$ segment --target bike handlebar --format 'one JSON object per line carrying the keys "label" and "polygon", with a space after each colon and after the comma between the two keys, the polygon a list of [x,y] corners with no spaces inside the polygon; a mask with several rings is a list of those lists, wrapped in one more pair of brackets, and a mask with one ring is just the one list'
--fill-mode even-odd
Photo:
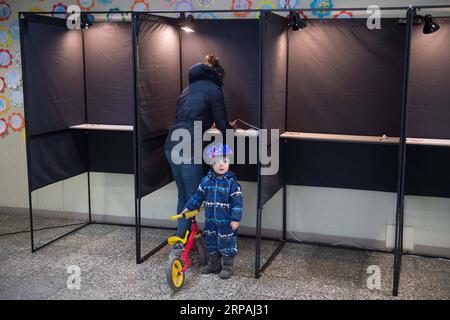
{"label": "bike handlebar", "polygon": [[171,216],[168,218],[172,221],[176,221],[181,218],[189,219],[194,217],[200,213],[202,210],[203,212],[203,207],[199,209],[191,211],[187,211],[183,213]]}

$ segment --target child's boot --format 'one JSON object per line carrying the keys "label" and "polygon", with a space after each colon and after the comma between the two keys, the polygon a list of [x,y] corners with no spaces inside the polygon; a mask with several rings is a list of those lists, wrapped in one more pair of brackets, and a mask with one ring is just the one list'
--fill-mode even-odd
{"label": "child's boot", "polygon": [[203,266],[201,271],[203,275],[204,274],[218,273],[220,272],[222,268],[220,260],[220,257],[218,253],[213,253],[208,255],[207,264],[206,266]]}
{"label": "child's boot", "polygon": [[219,275],[221,279],[227,279],[231,277],[234,273],[233,267],[234,263],[234,257],[228,257],[224,256],[223,259],[223,265],[222,270]]}

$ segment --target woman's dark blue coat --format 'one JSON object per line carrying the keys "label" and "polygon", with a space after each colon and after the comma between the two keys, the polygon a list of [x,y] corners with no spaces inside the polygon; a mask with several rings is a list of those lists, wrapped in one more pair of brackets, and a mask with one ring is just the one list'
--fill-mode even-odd
{"label": "woman's dark blue coat", "polygon": [[166,149],[170,149],[179,142],[177,141],[171,141],[171,136],[174,130],[182,128],[188,130],[191,134],[191,144],[194,138],[194,121],[201,121],[202,125],[202,134],[212,126],[215,121],[217,129],[221,131],[225,140],[225,130],[230,127],[226,113],[224,99],[222,90],[223,80],[220,74],[214,69],[205,64],[197,64],[189,69],[189,84],[183,91],[178,100],[175,120],[172,126],[166,141]]}

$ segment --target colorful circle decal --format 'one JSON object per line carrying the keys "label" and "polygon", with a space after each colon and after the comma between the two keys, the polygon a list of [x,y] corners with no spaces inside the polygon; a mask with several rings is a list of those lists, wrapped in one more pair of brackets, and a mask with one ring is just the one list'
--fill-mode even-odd
{"label": "colorful circle decal", "polygon": [[[252,7],[252,0],[232,0],[231,9],[234,10],[250,10]],[[245,17],[249,15],[249,12],[234,12],[234,15],[237,17]]]}
{"label": "colorful circle decal", "polygon": [[325,9],[329,9],[333,8],[333,5],[332,0],[314,0],[310,5],[312,9],[317,9],[312,11],[312,14],[320,18],[322,18],[330,15],[331,14],[331,10],[323,10]]}
{"label": "colorful circle decal", "polygon": [[11,129],[15,132],[21,132],[24,127],[24,119],[21,113],[17,112],[13,112],[8,118],[8,124]]}
{"label": "colorful circle decal", "polygon": [[300,5],[299,4],[300,0],[278,0],[279,6],[281,8],[289,9],[291,8],[295,8]]}
{"label": "colorful circle decal", "polygon": [[12,37],[10,33],[8,28],[4,26],[0,26],[0,46],[4,47],[8,47],[10,45]]}
{"label": "colorful circle decal", "polygon": [[23,98],[23,94],[21,90],[16,90],[12,92],[10,96],[11,101],[11,105],[14,107],[20,107],[22,106],[24,101]]}
{"label": "colorful circle decal", "polygon": [[9,99],[5,96],[4,95],[0,95],[0,114],[5,114],[10,108],[10,103]]}
{"label": "colorful circle decal", "polygon": [[21,53],[22,52],[18,51],[14,54],[14,62],[15,62],[17,66],[21,66]]}
{"label": "colorful circle decal", "polygon": [[58,3],[53,6],[52,11],[53,12],[52,16],[55,17],[59,18],[64,19],[67,17],[67,6],[64,4],[62,3]]}
{"label": "colorful circle decal", "polygon": [[135,0],[134,3],[131,8],[132,11],[149,11],[150,9],[150,4],[148,3],[144,0]]}
{"label": "colorful circle decal", "polygon": [[7,134],[8,130],[8,124],[6,120],[7,119],[1,118],[0,119],[0,136],[2,137]]}
{"label": "colorful circle decal", "polygon": [[176,2],[176,0],[159,0],[160,5],[164,8],[168,9],[173,7],[173,6]]}
{"label": "colorful circle decal", "polygon": [[348,11],[341,11],[333,16],[335,17],[333,18],[338,19],[346,19],[353,18],[353,13]]}
{"label": "colorful circle decal", "polygon": [[4,93],[6,88],[6,83],[4,77],[0,77],[0,93]]}
{"label": "colorful circle decal", "polygon": [[20,38],[20,34],[19,23],[17,19],[14,19],[11,23],[9,27],[9,31],[11,34],[13,39],[15,40],[19,40]]}
{"label": "colorful circle decal", "polygon": [[[275,9],[275,5],[269,0],[263,0],[258,4],[257,9],[268,10]],[[259,13],[258,14],[257,12],[256,17],[259,18]]]}
{"label": "colorful circle decal", "polygon": [[125,20],[125,18],[123,14],[121,13],[119,8],[115,7],[116,8],[111,8],[106,16],[108,21],[121,21]]}
{"label": "colorful circle decal", "polygon": [[21,82],[21,73],[16,70],[12,70],[8,72],[7,71],[5,78],[7,86],[12,89],[15,89],[20,86]]}
{"label": "colorful circle decal", "polygon": [[0,50],[0,68],[7,68],[12,65],[13,59],[13,58],[9,50],[1,49]]}
{"label": "colorful circle decal", "polygon": [[191,1],[187,0],[180,0],[176,5],[176,10],[181,11],[185,11],[189,12],[190,11],[194,11],[195,9]]}
{"label": "colorful circle decal", "polygon": [[3,21],[8,20],[11,14],[11,10],[9,4],[8,5],[5,1],[1,1],[0,4],[0,21]]}
{"label": "colorful circle decal", "polygon": [[199,19],[217,19],[217,18],[213,13],[209,12],[205,12],[198,14],[196,18]]}
{"label": "colorful circle decal", "polygon": [[203,7],[208,7],[212,4],[214,0],[197,0],[199,4]]}
{"label": "colorful circle decal", "polygon": [[77,2],[80,7],[82,11],[90,11],[95,5],[95,0],[77,0]]}

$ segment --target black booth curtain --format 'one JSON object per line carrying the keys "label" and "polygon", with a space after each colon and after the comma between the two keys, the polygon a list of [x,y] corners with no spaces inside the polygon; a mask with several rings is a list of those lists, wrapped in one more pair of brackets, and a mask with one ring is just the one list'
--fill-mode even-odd
{"label": "black booth curtain", "polygon": [[87,155],[86,151],[87,143],[87,137],[83,132],[77,131],[63,131],[56,133],[43,134],[38,136],[29,137],[31,165],[31,190],[35,190],[51,184],[83,173],[87,171]]}
{"label": "black booth curtain", "polygon": [[239,118],[253,125],[258,127],[259,103],[259,77],[260,61],[258,52],[260,47],[259,40],[259,21],[252,19],[245,20],[235,19],[195,19],[195,33],[182,33],[182,71],[183,87],[188,86],[188,71],[191,66],[204,60],[206,54],[213,53],[218,55],[226,73],[223,89],[228,117],[231,120]]}
{"label": "black booth curtain", "polygon": [[[262,129],[268,129],[267,143],[269,144],[267,152],[273,159],[276,156],[272,154],[278,147],[278,170],[276,174],[270,175],[261,175],[260,206],[262,206],[280,190],[284,184],[284,145],[276,141],[276,146],[271,144],[270,129],[279,129],[281,135],[285,130],[285,124],[287,89],[287,76],[288,32],[288,19],[284,17],[270,13],[262,15],[262,48],[263,72],[262,109]],[[262,167],[273,166],[276,164],[272,163]]]}
{"label": "black booth curtain", "polygon": [[[137,29],[139,143],[141,176],[141,197],[172,181],[163,150],[165,137],[174,117],[177,99],[182,87],[187,84],[187,71],[191,65],[203,61],[205,53],[218,53],[227,72],[224,89],[229,119],[239,118],[258,127],[259,121],[259,107],[262,102],[262,127],[296,131],[341,134],[399,136],[405,33],[406,28],[395,19],[382,19],[382,30],[368,30],[364,20],[332,20],[325,22],[315,21],[301,32],[286,31],[286,18],[269,14],[263,16],[262,31],[258,20],[196,20],[196,33],[180,35],[178,20],[141,14]],[[64,20],[35,15],[20,19],[24,76],[24,91],[31,172],[30,181],[33,190],[87,171],[132,173],[132,157],[118,155],[132,154],[132,134],[89,133],[88,137],[80,131],[69,130],[69,126],[83,123],[132,124],[132,31],[129,23],[98,23],[84,33],[84,57],[81,30],[69,31]],[[286,152],[287,184],[350,188],[396,192],[398,149],[396,145],[369,145],[365,144],[288,140]],[[450,99],[448,87],[450,71],[449,18],[435,19],[441,26],[440,31],[430,35],[421,34],[421,26],[413,28],[407,135],[416,138],[450,139],[449,112],[445,103]],[[448,190],[450,148],[408,145],[406,194],[450,197]],[[262,177],[262,199],[264,204],[282,185],[280,175]],[[243,168],[240,179],[256,181],[256,172],[251,165]],[[84,103],[83,62],[86,66],[87,108]],[[287,90],[287,114],[282,113]],[[264,83],[259,83],[261,67],[264,75]],[[280,173],[284,169],[280,160]],[[260,61],[260,49],[264,61]],[[263,44],[259,43],[261,33]]]}
{"label": "black booth curtain", "polygon": [[423,25],[413,26],[411,53],[411,62],[409,91],[410,89],[407,128],[407,137],[439,139],[450,139],[450,110],[449,106],[450,96],[450,18],[433,18],[441,27],[439,31],[431,34],[423,34]]}
{"label": "black booth curtain", "polygon": [[[382,19],[382,28],[378,30],[368,30],[365,19],[353,19],[349,20],[313,21],[307,28],[300,32],[289,31],[289,62],[287,130],[304,132],[380,136],[384,135],[398,137],[400,129],[400,117],[402,98],[406,26],[398,24],[398,19]],[[397,187],[398,159],[398,145],[378,145],[321,141],[311,141],[289,140],[287,144],[287,184],[383,191],[395,192]]]}
{"label": "black booth curtain", "polygon": [[25,113],[27,121],[27,137],[29,145],[30,173],[30,190],[35,190],[55,182],[63,180],[87,171],[87,162],[86,158],[87,140],[83,134],[67,130],[69,126],[84,123],[85,119],[83,69],[83,58],[81,32],[68,32],[65,22],[60,19],[29,15],[20,19],[24,83]]}
{"label": "black booth curtain", "polygon": [[[182,71],[183,88],[189,84],[188,76],[190,67],[198,63],[203,63],[207,54],[215,54],[219,56],[220,62],[225,70],[225,76],[223,89],[227,114],[230,121],[240,119],[255,127],[259,127],[260,83],[260,32],[259,21],[254,19],[194,19],[195,33],[181,33],[182,55]],[[239,180],[257,182],[257,164],[249,164],[250,157],[248,157],[250,140],[246,138],[245,145],[247,160],[247,164],[234,164],[231,168]],[[239,156],[235,147],[235,160]],[[238,144],[237,139],[235,139],[235,146]]]}
{"label": "black booth curtain", "polygon": [[406,26],[398,24],[398,19],[382,19],[382,28],[378,30],[369,30],[366,25],[366,19],[340,19],[331,21],[316,21],[300,32],[290,31],[289,71],[288,131],[294,131],[337,134],[388,136],[399,136],[400,126],[400,114],[402,102],[402,92]]}
{"label": "black booth curtain", "polygon": [[289,79],[288,131],[314,132],[319,133],[379,136],[384,134],[398,137],[400,130],[400,113],[402,102],[403,64],[406,26],[398,24],[398,19],[382,19],[382,28],[378,30],[368,30],[365,19],[343,19],[321,22],[315,22],[300,32],[289,31],[289,64],[290,68]]}
{"label": "black booth curtain", "polygon": [[24,51],[26,85],[27,105],[27,116],[29,120],[28,134],[33,135],[57,131],[72,125],[80,124],[85,122],[83,65],[82,39],[79,31],[68,32],[65,22],[60,19],[29,15],[22,24],[22,36]]}
{"label": "black booth curtain", "polygon": [[[437,22],[441,27],[439,31],[432,34],[423,34],[423,25],[413,26],[411,53],[411,61],[407,126],[407,137],[415,138],[450,139],[450,110],[448,101],[450,101],[450,92],[449,88],[450,78],[450,18],[434,18],[433,21]],[[450,181],[450,148],[443,146],[432,146],[408,145],[406,163],[406,194],[413,195],[450,197],[450,190],[448,182]]]}
{"label": "black booth curtain", "polygon": [[171,171],[164,154],[164,145],[167,134],[174,119],[178,97],[181,91],[180,54],[180,35],[177,19],[160,17],[148,14],[138,16],[137,36],[138,56],[138,119],[139,123],[138,140],[140,151],[140,196],[142,197],[158,189],[172,181]]}
{"label": "black booth curtain", "polygon": [[128,125],[133,125],[133,109],[134,95],[132,61],[132,31],[130,22],[99,22],[84,31],[84,46],[86,73],[87,115],[87,123],[99,124]]}

